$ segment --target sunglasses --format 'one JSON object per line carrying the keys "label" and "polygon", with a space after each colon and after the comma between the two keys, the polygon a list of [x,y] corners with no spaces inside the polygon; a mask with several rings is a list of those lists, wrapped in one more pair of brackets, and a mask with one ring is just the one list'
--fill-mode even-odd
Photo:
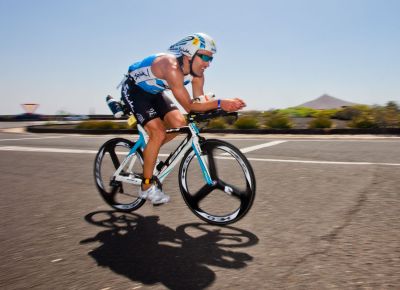
{"label": "sunglasses", "polygon": [[213,59],[213,57],[208,55],[202,54],[196,54],[197,56],[201,58],[204,62],[211,62]]}

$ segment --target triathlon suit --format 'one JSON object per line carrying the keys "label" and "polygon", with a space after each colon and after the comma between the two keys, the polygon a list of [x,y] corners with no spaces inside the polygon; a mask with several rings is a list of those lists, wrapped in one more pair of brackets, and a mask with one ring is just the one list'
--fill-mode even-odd
{"label": "triathlon suit", "polygon": [[[131,109],[139,123],[143,126],[152,119],[159,118],[163,119],[168,112],[179,109],[163,92],[168,89],[169,89],[168,84],[165,80],[159,79],[154,75],[151,69],[151,65],[157,57],[165,54],[161,53],[152,55],[140,61],[133,64],[129,67],[126,79],[122,85],[121,98],[126,105]],[[184,86],[193,80],[191,74],[184,77]]]}

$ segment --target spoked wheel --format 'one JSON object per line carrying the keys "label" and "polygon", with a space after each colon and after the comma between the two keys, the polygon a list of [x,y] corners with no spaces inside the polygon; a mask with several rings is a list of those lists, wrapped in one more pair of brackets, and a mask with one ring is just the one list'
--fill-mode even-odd
{"label": "spoked wheel", "polygon": [[187,152],[181,163],[179,171],[179,181],[180,189],[185,201],[194,214],[209,223],[219,225],[234,223],[243,217],[251,207],[254,200],[256,187],[254,174],[251,165],[243,154],[235,147],[232,144],[219,140],[210,139],[205,141],[200,145],[206,160],[213,184],[209,185],[204,181],[203,174],[195,153],[193,149]]}
{"label": "spoked wheel", "polygon": [[143,170],[143,155],[139,148],[119,174],[122,177],[128,178],[131,182],[124,182],[117,180],[114,174],[119,167],[126,156],[135,143],[122,138],[114,138],[102,145],[97,154],[95,160],[94,173],[96,186],[104,200],[112,207],[120,211],[130,212],[140,208],[146,200],[139,198],[139,190],[140,182],[138,182],[141,178]]}

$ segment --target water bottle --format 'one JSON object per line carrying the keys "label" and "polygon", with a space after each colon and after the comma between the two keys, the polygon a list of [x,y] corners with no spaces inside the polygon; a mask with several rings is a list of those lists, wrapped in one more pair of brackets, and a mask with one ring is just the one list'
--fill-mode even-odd
{"label": "water bottle", "polygon": [[115,100],[112,96],[108,95],[107,94],[106,101],[115,118],[121,118],[124,114],[121,104]]}

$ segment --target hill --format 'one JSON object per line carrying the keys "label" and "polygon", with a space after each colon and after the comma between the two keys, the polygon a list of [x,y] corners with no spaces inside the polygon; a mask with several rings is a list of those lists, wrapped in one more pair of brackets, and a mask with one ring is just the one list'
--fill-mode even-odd
{"label": "hill", "polygon": [[302,104],[297,107],[306,107],[316,109],[332,109],[339,108],[347,106],[352,106],[357,104],[355,103],[349,102],[341,99],[330,96],[330,95],[325,94],[311,101]]}

